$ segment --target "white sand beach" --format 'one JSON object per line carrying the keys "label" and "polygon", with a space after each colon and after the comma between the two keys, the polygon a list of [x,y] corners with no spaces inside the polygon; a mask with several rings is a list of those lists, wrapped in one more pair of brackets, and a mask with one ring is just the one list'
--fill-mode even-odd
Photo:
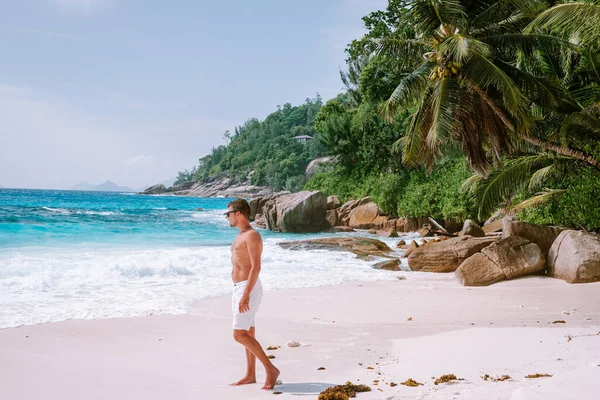
{"label": "white sand beach", "polygon": [[[3,399],[260,399],[273,398],[273,392],[283,392],[278,398],[317,398],[319,392],[330,386],[350,381],[370,385],[372,392],[357,394],[358,399],[595,399],[600,391],[600,283],[573,285],[552,278],[530,277],[479,288],[463,288],[451,274],[400,273],[402,280],[356,283],[337,286],[266,292],[257,319],[257,337],[262,346],[282,346],[278,350],[266,352],[276,356],[273,363],[280,368],[282,383],[272,392],[260,390],[265,372],[258,366],[258,384],[239,387],[228,386],[243,376],[245,364],[243,348],[231,338],[230,296],[202,300],[193,307],[193,315],[157,316],[96,320],[74,320],[0,330],[0,390]],[[452,373],[462,380],[435,385],[433,378]],[[411,378],[425,385],[410,388],[399,384]],[[510,379],[498,382],[481,379],[486,374],[493,378],[508,375]],[[524,377],[531,374],[548,374],[553,376],[533,379]],[[291,348],[285,344],[292,340],[300,342],[301,347]]]}

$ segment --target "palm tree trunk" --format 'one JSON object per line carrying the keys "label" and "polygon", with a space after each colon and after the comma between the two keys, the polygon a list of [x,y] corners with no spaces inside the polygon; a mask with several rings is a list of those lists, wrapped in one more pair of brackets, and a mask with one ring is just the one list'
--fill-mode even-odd
{"label": "palm tree trunk", "polygon": [[560,146],[536,138],[530,137],[522,134],[518,136],[523,140],[524,140],[534,145],[542,148],[548,150],[550,150],[562,155],[575,158],[580,160],[590,165],[600,169],[600,164],[595,158],[584,153],[580,151]]}
{"label": "palm tree trunk", "polygon": [[516,128],[514,124],[511,120],[509,116],[497,105],[495,101],[486,94],[484,90],[483,90],[477,85],[474,82],[470,81],[472,85],[471,86],[474,91],[487,103],[502,121],[508,129],[514,132]]}

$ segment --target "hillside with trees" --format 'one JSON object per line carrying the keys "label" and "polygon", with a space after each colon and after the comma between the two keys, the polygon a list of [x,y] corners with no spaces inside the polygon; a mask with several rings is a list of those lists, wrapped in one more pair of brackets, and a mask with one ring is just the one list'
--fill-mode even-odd
{"label": "hillside with trees", "polygon": [[[265,186],[278,190],[300,191],[306,183],[304,174],[306,167],[311,160],[322,155],[325,147],[319,143],[319,135],[314,128],[314,120],[322,105],[321,99],[318,95],[313,99],[306,99],[305,103],[295,107],[287,103],[266,117],[264,121],[252,118],[236,128],[233,133],[226,131],[224,137],[229,143],[212,149],[211,153],[199,159],[199,163],[189,171],[179,172],[175,185],[182,185],[192,182],[203,182],[210,177],[228,176],[240,184],[249,181],[252,185]],[[310,136],[306,143],[302,143],[296,136]]]}

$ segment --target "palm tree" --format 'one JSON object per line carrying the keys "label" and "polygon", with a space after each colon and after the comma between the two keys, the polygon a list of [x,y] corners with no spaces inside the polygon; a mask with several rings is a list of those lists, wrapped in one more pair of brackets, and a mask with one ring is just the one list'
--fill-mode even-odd
{"label": "palm tree", "polygon": [[535,0],[502,0],[498,1],[454,0],[415,0],[409,4],[408,22],[414,25],[414,35],[407,37],[382,38],[378,40],[378,55],[394,56],[402,68],[409,69],[382,108],[387,120],[393,120],[399,109],[415,109],[407,134],[393,146],[403,152],[403,160],[409,164],[424,164],[430,167],[442,155],[441,148],[446,143],[457,143],[462,147],[474,170],[483,175],[501,162],[501,154],[512,151],[516,137],[528,138],[533,122],[529,113],[532,103],[550,109],[558,109],[570,104],[556,79],[547,78],[522,68],[523,60],[569,55],[575,47],[570,41],[537,30],[523,34],[523,29],[547,7],[546,2]]}

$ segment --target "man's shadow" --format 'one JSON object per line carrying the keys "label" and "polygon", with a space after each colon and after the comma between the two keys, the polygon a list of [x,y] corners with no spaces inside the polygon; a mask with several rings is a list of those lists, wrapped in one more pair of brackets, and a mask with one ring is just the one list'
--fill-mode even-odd
{"label": "man's shadow", "polygon": [[318,394],[328,388],[337,385],[335,384],[319,382],[307,382],[305,383],[284,383],[280,385],[276,385],[273,391],[287,393],[295,395],[313,395]]}

